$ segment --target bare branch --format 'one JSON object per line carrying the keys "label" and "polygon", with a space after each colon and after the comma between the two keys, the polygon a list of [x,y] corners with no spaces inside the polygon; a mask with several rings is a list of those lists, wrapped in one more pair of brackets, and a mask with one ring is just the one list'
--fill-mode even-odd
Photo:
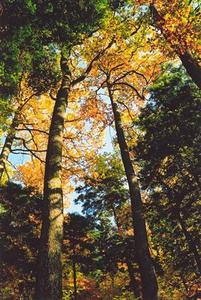
{"label": "bare branch", "polygon": [[56,101],[56,97],[53,96],[52,91],[53,90],[50,90],[49,95],[50,96],[52,100]]}
{"label": "bare branch", "polygon": [[113,70],[114,71],[118,69],[122,66],[124,65],[124,63],[120,63],[122,64],[119,64],[110,69],[110,74]]}
{"label": "bare branch", "polygon": [[43,130],[38,129],[34,128],[27,128],[27,127],[24,123],[23,125],[25,128],[18,128],[15,130],[20,131],[30,131],[42,133],[48,135],[49,135],[49,133]]}
{"label": "bare branch", "polygon": [[139,76],[141,76],[145,81],[147,85],[148,83],[147,78],[144,76],[145,75],[135,70],[131,70],[125,73],[121,76],[116,79],[115,79],[113,83],[115,83],[120,80],[124,78],[129,75],[135,74]]}
{"label": "bare branch", "polygon": [[114,37],[109,44],[93,58],[88,66],[82,75],[81,75],[76,79],[71,82],[72,87],[73,86],[80,82],[84,80],[90,72],[93,66],[94,62],[98,60],[101,56],[102,55],[104,54],[106,50],[110,48],[114,42]]}
{"label": "bare branch", "polygon": [[40,161],[41,163],[45,163],[46,162],[42,159],[35,153],[29,149],[30,150],[26,149],[15,149],[11,150],[12,153],[18,155],[16,154],[30,155],[30,154]]}
{"label": "bare branch", "polygon": [[119,100],[117,100],[115,101],[122,105],[126,108],[132,121],[134,121],[133,117],[128,106],[123,102]]}
{"label": "bare branch", "polygon": [[137,26],[133,32],[131,32],[130,36],[132,36],[136,34],[141,27],[142,23],[139,23],[138,28]]}
{"label": "bare branch", "polygon": [[[28,151],[30,151],[32,153],[33,152],[44,153],[47,151],[45,149],[43,150],[32,149],[28,148],[28,147],[26,143],[32,141],[32,139],[28,140],[30,141],[25,141],[23,138],[19,137],[15,137],[15,140],[21,140],[22,142],[23,147]],[[16,149],[11,150],[13,151]]]}
{"label": "bare branch", "polygon": [[33,97],[39,95],[37,93],[33,93],[33,94],[26,98],[25,98],[23,103],[18,109],[20,112],[22,109]]}
{"label": "bare branch", "polygon": [[118,82],[112,85],[123,85],[127,86],[133,90],[134,92],[135,90],[136,95],[141,99],[144,101],[145,99],[144,95],[141,95],[136,88],[132,85],[126,82]]}

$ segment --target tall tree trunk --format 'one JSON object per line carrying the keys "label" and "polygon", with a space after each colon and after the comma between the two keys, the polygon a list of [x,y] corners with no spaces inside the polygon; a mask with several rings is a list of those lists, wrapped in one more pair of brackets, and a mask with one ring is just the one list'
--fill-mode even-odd
{"label": "tall tree trunk", "polygon": [[50,128],[49,135],[46,158],[44,185],[44,190],[43,209],[41,234],[40,247],[38,261],[38,269],[36,287],[36,300],[62,300],[62,262],[61,257],[63,237],[63,205],[62,182],[62,152],[63,142],[64,120],[67,105],[67,101],[70,85],[70,72],[68,68],[68,60],[62,55],[61,60],[62,81],[60,88],[58,91],[53,112]]}
{"label": "tall tree trunk", "polygon": [[[198,63],[193,57],[189,50],[190,49],[184,49],[180,50],[178,45],[176,46],[174,45],[174,41],[173,41],[171,42],[170,42],[172,47],[179,57],[182,63],[189,75],[197,86],[201,89],[201,67]],[[152,4],[151,6],[150,4],[151,12],[152,12],[155,26],[159,29],[165,38],[167,40],[168,40],[167,35],[164,31],[163,28],[165,21],[161,15],[159,13],[155,6]]]}
{"label": "tall tree trunk", "polygon": [[73,271],[73,275],[74,291],[74,300],[77,300],[77,276],[76,269],[75,254],[76,254],[75,251],[75,246],[73,249],[73,257],[72,261]]}
{"label": "tall tree trunk", "polygon": [[18,127],[18,113],[15,113],[15,115],[13,119],[12,123],[10,127],[10,129],[4,143],[0,156],[0,181],[1,181],[3,174],[5,170],[7,161],[10,154],[13,142],[15,138],[16,130],[17,125]]}
{"label": "tall tree trunk", "polygon": [[130,158],[129,151],[126,141],[123,129],[121,125],[121,118],[117,108],[117,104],[114,102],[111,87],[108,82],[108,89],[109,95],[111,102],[114,116],[115,126],[122,159],[126,175],[128,182],[131,201],[132,217],[133,221],[137,260],[139,265],[139,271],[141,276],[143,300],[157,300],[158,298],[157,294],[158,290],[157,281],[149,249],[148,241],[145,223],[143,212],[143,206],[139,184]]}

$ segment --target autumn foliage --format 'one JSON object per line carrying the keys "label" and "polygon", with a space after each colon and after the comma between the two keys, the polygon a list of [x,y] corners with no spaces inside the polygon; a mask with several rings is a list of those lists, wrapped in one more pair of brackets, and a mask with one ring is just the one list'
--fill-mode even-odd
{"label": "autumn foliage", "polygon": [[99,300],[162,300],[199,299],[201,293],[200,194],[200,115],[201,83],[200,6],[199,1],[174,0],[82,1],[75,0],[57,1],[41,1],[33,0],[13,1],[5,0],[0,6],[1,25],[0,100],[0,179],[1,283],[0,299],[69,300]]}

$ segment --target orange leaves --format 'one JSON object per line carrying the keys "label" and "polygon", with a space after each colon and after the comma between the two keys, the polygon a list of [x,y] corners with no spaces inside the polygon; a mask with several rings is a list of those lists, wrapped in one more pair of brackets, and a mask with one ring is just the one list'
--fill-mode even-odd
{"label": "orange leaves", "polygon": [[[122,117],[122,122],[128,133],[133,120],[136,116],[140,107],[143,106],[148,93],[147,88],[157,76],[160,71],[160,66],[166,59],[157,48],[157,43],[154,41],[156,34],[153,29],[147,28],[142,24],[139,23],[132,8],[128,8],[121,12],[122,15],[116,15],[109,14],[105,21],[104,26],[92,36],[73,49],[70,59],[69,67],[71,70],[73,80],[79,76],[90,64],[93,59],[98,53],[103,53],[94,63],[87,77],[76,86],[71,86],[68,102],[69,103],[66,115],[64,132],[63,155],[63,180],[69,181],[69,178],[79,178],[84,176],[87,168],[95,162],[95,154],[100,149],[104,142],[105,128],[112,123],[112,115],[108,98],[107,83],[112,84],[112,91],[114,95],[114,99],[118,104]],[[40,172],[45,168],[42,164],[45,160],[50,121],[54,104],[54,102],[48,94],[44,94],[39,97],[33,97],[23,108],[21,112],[21,117],[23,121],[19,128],[18,137],[23,138],[28,149],[32,150],[31,156],[35,158],[34,161],[20,167],[21,177],[22,181],[35,186],[42,191],[42,185],[36,182],[43,182],[44,171]],[[163,17],[168,26],[170,32],[175,30],[176,18],[173,27],[170,21],[173,11],[169,11]],[[159,9],[163,11],[165,7],[158,0],[156,4]],[[103,51],[112,40],[112,44],[104,53]],[[36,158],[40,158],[41,162],[35,163]],[[146,1],[138,1],[139,6]],[[186,14],[183,22],[187,26],[186,19]],[[190,16],[190,10],[185,13]]]}
{"label": "orange leaves", "polygon": [[181,54],[185,52],[186,48],[190,49],[196,54],[197,50],[199,53],[199,38],[200,32],[197,25],[197,18],[199,18],[197,14],[194,10],[194,7],[187,3],[187,1],[165,1],[155,0],[155,6],[158,12],[158,21],[155,21],[165,36],[167,40],[177,52],[177,53]]}
{"label": "orange leaves", "polygon": [[42,165],[40,161],[35,159],[20,166],[18,168],[19,173],[16,175],[17,179],[24,183],[26,186],[30,186],[34,188],[37,191],[42,193],[43,187],[44,169],[44,165]]}
{"label": "orange leaves", "polygon": [[[182,1],[174,0],[171,1],[167,0],[138,0],[133,2],[133,4],[143,11],[144,7],[147,7],[147,10],[150,10],[150,15],[152,23],[156,29],[152,34],[149,41],[150,45],[156,49],[160,49],[165,55],[170,56],[174,58],[175,52],[180,55],[184,54],[187,50],[193,53],[194,56],[198,58],[201,53],[200,44],[200,26],[199,22],[201,14],[198,4],[193,1],[189,1],[181,0]],[[152,29],[147,27],[145,32]]]}
{"label": "orange leaves", "polygon": [[[71,90],[69,97],[69,105],[66,116],[64,133],[63,156],[63,179],[65,207],[69,206],[69,199],[65,197],[72,192],[72,188],[69,184],[71,178],[79,178],[85,176],[85,170],[88,164],[92,164],[97,150],[103,143],[103,130],[105,126],[104,109],[104,105],[98,103],[94,93],[90,94],[90,90],[86,88],[87,84],[84,82]],[[43,95],[38,98],[34,97],[22,110],[23,121],[18,130],[18,138],[23,139],[23,145],[27,147],[27,151],[31,150],[30,156],[34,159],[18,167],[19,173],[16,177],[26,185],[34,187],[37,191],[42,192],[43,188],[44,171],[44,167],[46,152],[50,122],[54,101],[47,95]]]}
{"label": "orange leaves", "polygon": [[92,177],[92,178],[96,180],[97,178],[98,180],[99,174],[98,172],[97,172],[93,172]]}
{"label": "orange leaves", "polygon": [[118,268],[119,269],[121,269],[123,271],[127,271],[128,268],[126,263],[119,262],[118,264],[117,262]]}

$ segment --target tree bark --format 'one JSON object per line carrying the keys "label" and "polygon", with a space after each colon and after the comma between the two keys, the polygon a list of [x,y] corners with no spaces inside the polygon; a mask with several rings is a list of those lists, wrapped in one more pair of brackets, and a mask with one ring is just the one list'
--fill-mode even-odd
{"label": "tree bark", "polygon": [[49,135],[46,158],[44,184],[44,192],[43,207],[42,224],[38,262],[38,270],[36,286],[36,292],[35,299],[40,300],[62,300],[62,262],[61,258],[63,237],[63,205],[62,182],[61,174],[62,172],[62,152],[63,142],[64,120],[67,104],[68,95],[70,86],[70,72],[68,68],[68,60],[62,55],[61,60],[62,81],[60,88],[58,91],[53,112],[50,128]]}
{"label": "tree bark", "polygon": [[[179,47],[174,45],[174,41],[172,42],[170,42],[170,43],[172,47],[179,57],[181,61],[187,72],[192,79],[195,84],[201,89],[201,67],[198,63],[193,57],[189,50],[190,49],[184,49],[180,50]],[[155,26],[160,30],[166,40],[168,40],[167,35],[164,31],[163,29],[163,25],[165,22],[165,21],[162,16],[161,17],[155,6],[152,4],[151,6],[150,4],[151,12],[152,12]]]}
{"label": "tree bark", "polygon": [[12,122],[10,129],[4,143],[4,145],[1,152],[0,157],[0,182],[1,180],[6,167],[6,164],[8,160],[9,155],[10,155],[13,142],[15,138],[16,130],[17,125],[18,127],[18,115],[16,112]]}
{"label": "tree bark", "polygon": [[192,56],[189,51],[186,51],[182,54],[178,54],[183,65],[187,71],[189,75],[197,86],[201,89],[201,68],[197,62]]}
{"label": "tree bark", "polygon": [[141,276],[143,300],[158,300],[158,290],[157,281],[149,249],[148,241],[145,223],[143,212],[143,206],[139,184],[130,158],[129,151],[126,141],[123,129],[121,125],[121,118],[117,108],[117,104],[114,102],[111,87],[108,82],[108,91],[112,106],[114,117],[116,132],[121,154],[122,159],[126,175],[128,182],[131,201],[132,216],[133,222],[135,243],[136,247],[136,255],[139,267],[139,271]]}

